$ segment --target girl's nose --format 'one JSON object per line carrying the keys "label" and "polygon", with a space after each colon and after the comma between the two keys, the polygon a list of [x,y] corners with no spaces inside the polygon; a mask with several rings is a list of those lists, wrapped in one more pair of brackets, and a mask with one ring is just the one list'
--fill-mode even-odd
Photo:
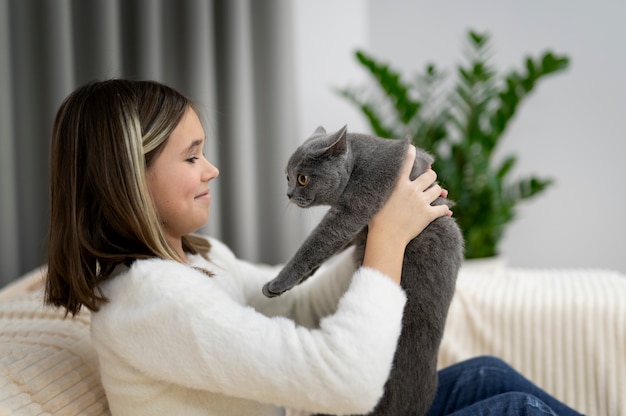
{"label": "girl's nose", "polygon": [[219,169],[208,161],[205,161],[207,165],[203,175],[203,179],[207,181],[208,181],[215,178],[219,175]]}

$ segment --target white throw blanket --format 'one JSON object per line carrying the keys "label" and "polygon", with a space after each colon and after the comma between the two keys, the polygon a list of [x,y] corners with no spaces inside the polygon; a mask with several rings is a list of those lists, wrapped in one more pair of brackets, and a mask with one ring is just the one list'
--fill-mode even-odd
{"label": "white throw blanket", "polygon": [[439,358],[441,367],[478,355],[488,354],[500,357],[548,392],[574,408],[589,415],[626,416],[626,276],[616,272],[600,270],[570,269],[536,270],[496,267],[486,272],[466,267],[460,273],[456,294],[452,302]]}

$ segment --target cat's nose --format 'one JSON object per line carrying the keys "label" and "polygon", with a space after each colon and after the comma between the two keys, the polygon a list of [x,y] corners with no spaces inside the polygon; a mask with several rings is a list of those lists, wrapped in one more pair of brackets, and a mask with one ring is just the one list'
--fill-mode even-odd
{"label": "cat's nose", "polygon": [[289,199],[291,199],[293,196],[293,192],[292,190],[288,190],[286,194]]}

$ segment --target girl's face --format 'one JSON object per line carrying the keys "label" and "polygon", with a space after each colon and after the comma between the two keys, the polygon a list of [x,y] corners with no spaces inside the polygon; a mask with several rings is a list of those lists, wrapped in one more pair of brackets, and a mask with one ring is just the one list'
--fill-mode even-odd
{"label": "girl's face", "polygon": [[207,161],[202,152],[205,139],[205,134],[197,114],[189,107],[180,122],[174,130],[165,144],[163,150],[156,156],[151,165],[147,170],[147,184],[166,235],[177,251],[182,255],[181,237],[195,231],[208,222],[211,199],[209,185],[210,180],[218,176],[219,172],[217,168]]}

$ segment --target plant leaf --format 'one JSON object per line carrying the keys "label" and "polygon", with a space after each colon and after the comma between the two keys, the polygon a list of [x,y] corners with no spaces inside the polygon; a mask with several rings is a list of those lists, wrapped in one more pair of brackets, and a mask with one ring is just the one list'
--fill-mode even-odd
{"label": "plant leaf", "polygon": [[393,104],[398,117],[404,124],[408,124],[419,110],[421,106],[421,102],[412,100],[409,93],[410,88],[401,79],[400,74],[374,59],[374,58],[359,50],[355,53],[358,60],[370,73],[377,81],[379,85]]}
{"label": "plant leaf", "polygon": [[512,169],[516,163],[517,159],[515,156],[508,156],[503,162],[500,166],[497,172],[497,176],[500,181],[502,181]]}

